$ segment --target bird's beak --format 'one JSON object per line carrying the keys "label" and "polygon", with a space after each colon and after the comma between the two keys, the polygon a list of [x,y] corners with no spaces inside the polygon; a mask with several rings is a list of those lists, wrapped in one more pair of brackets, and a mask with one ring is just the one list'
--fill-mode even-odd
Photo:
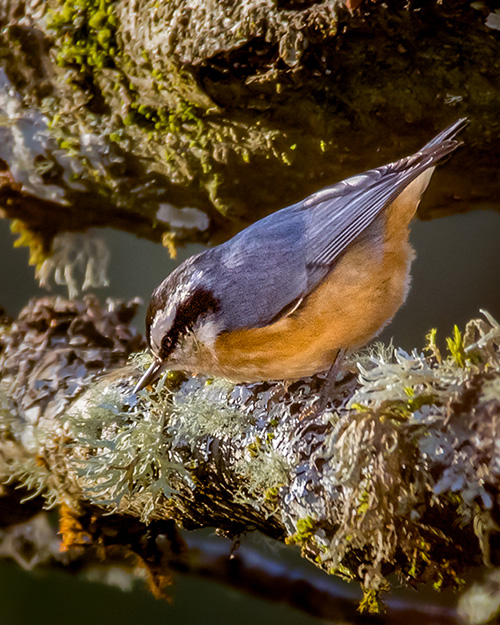
{"label": "bird's beak", "polygon": [[137,393],[144,388],[149,385],[153,383],[159,378],[166,367],[166,363],[155,359],[151,365],[140,379],[134,388],[133,393]]}

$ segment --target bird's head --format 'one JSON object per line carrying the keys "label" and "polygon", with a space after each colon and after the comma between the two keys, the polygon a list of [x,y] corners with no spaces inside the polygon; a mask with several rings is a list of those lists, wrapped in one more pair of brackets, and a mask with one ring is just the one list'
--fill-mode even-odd
{"label": "bird's head", "polygon": [[136,385],[134,392],[137,392],[157,380],[166,369],[176,370],[189,368],[200,338],[209,333],[200,332],[202,328],[215,327],[214,318],[219,308],[218,302],[209,289],[203,287],[198,272],[190,270],[192,266],[188,261],[173,272],[156,288],[151,297],[146,316],[146,338],[154,359],[152,364]]}

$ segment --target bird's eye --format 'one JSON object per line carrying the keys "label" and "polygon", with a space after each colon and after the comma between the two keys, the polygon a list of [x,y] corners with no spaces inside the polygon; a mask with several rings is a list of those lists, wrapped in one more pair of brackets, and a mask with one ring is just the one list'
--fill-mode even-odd
{"label": "bird's eye", "polygon": [[171,337],[168,335],[167,335],[162,339],[161,348],[162,346],[162,351],[166,352],[170,351],[172,343]]}

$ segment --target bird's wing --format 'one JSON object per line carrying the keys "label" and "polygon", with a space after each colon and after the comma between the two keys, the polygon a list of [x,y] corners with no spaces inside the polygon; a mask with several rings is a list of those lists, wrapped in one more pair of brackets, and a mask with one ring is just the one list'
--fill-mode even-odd
{"label": "bird's wing", "polygon": [[210,255],[208,268],[204,273],[204,280],[208,281],[208,286],[220,303],[220,319],[224,321],[222,330],[230,331],[242,328],[261,327],[267,325],[275,318],[282,314],[307,292],[308,280],[304,250],[305,225],[303,214],[279,211],[249,227],[224,244],[207,251]]}
{"label": "bird's wing", "polygon": [[443,131],[417,153],[394,162],[353,177],[319,191],[303,201],[294,209],[306,211],[308,246],[307,264],[311,267],[331,265],[354,240],[370,225],[385,208],[389,206],[408,185],[445,156],[455,150],[461,144],[453,138],[467,122],[462,118]]}
{"label": "bird's wing", "polygon": [[[281,210],[254,224],[226,243],[210,250],[213,270],[206,273],[209,285],[223,308],[224,330],[229,331],[240,328],[262,327],[295,310],[301,299],[305,298],[332,269],[340,256],[352,242],[370,226],[384,209],[394,201],[404,188],[440,159],[457,148],[460,143],[453,138],[467,121],[459,120],[436,137],[420,151],[413,155],[353,177],[319,191],[301,202]],[[218,271],[225,273],[222,281]]]}

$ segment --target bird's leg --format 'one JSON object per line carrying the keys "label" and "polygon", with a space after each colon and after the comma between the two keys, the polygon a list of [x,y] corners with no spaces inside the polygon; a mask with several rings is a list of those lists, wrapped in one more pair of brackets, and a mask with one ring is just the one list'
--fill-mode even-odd
{"label": "bird's leg", "polygon": [[337,376],[341,368],[341,366],[346,354],[346,349],[339,349],[336,354],[324,380],[319,393],[318,401],[311,407],[303,411],[299,418],[301,421],[312,416],[316,416],[322,412],[326,407],[335,386]]}
{"label": "bird's leg", "polygon": [[344,361],[347,351],[346,349],[339,349],[336,354],[334,359],[328,371],[325,379],[320,391],[320,411],[324,409],[334,389],[338,373],[341,371],[343,361]]}

